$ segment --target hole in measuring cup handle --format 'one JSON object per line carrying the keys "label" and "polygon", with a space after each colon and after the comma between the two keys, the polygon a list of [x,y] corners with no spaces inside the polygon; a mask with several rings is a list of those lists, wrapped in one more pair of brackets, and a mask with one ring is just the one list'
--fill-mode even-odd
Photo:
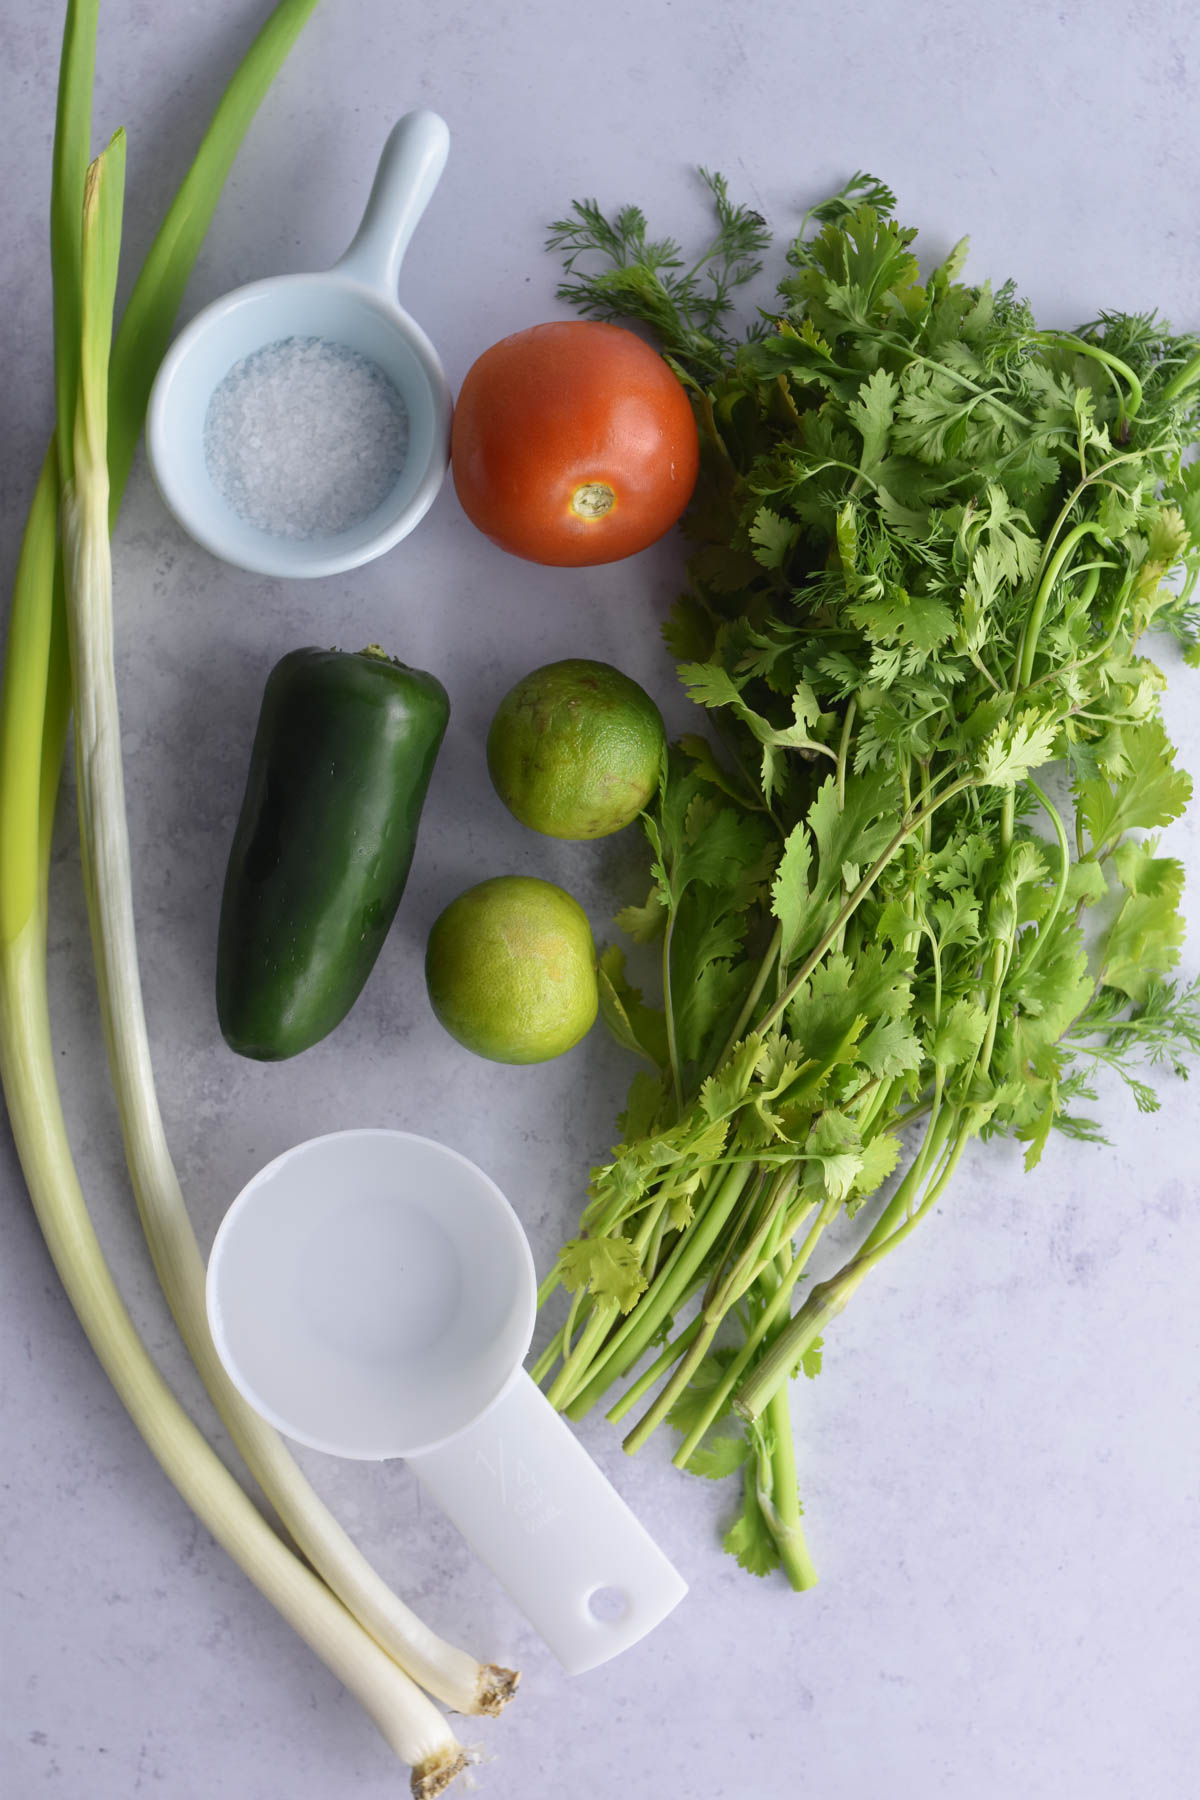
{"label": "hole in measuring cup handle", "polygon": [[631,1601],[627,1592],[618,1586],[605,1584],[592,1589],[585,1598],[585,1608],[589,1616],[599,1623],[615,1623],[625,1619],[630,1610]]}

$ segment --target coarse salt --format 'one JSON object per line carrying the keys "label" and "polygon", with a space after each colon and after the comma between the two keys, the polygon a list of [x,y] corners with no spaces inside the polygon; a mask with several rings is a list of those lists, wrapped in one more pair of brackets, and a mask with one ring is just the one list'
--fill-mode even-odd
{"label": "coarse salt", "polygon": [[204,449],[208,473],[219,493],[244,522],[273,535],[300,540],[341,534],[368,517],[392,491],[403,469],[408,445],[408,414],[402,397],[381,367],[347,346],[320,338],[292,336],[264,346],[234,365],[214,391],[205,418]]}

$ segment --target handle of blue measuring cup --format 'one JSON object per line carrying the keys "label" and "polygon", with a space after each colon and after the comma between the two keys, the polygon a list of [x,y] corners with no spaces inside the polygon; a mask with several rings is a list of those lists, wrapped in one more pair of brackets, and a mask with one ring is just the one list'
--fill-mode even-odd
{"label": "handle of blue measuring cup", "polygon": [[412,235],[436,187],[445,165],[450,141],[447,123],[433,111],[419,110],[404,115],[393,128],[384,147],[362,221],[348,249],[336,265],[337,272],[383,290],[389,299],[395,298],[402,261]]}

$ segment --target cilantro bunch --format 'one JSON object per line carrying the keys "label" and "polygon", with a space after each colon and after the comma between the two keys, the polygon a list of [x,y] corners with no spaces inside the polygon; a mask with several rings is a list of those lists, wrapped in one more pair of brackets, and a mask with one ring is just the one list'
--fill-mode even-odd
{"label": "cilantro bunch", "polygon": [[[673,745],[647,831],[650,893],[616,922],[658,964],[662,996],[647,1004],[614,946],[602,956],[603,1011],[616,1036],[641,1058],[611,1160],[594,1171],[581,1227],[545,1286],[570,1292],[570,1312],[535,1370],[556,1405],[577,1418],[640,1369],[608,1409],[615,1421],[643,1408],[624,1443],[632,1451],[664,1420],[680,1433],[676,1464],[712,1478],[742,1471],[743,1503],[725,1544],[755,1574],[781,1565],[797,1589],[816,1579],[801,1528],[787,1380],[819,1370],[822,1336],[854,1292],[942,1198],[971,1140],[1015,1135],[1033,1168],[1052,1130],[1100,1142],[1088,1105],[1097,1064],[1123,1074],[1143,1112],[1159,1104],[1146,1069],[1175,1068],[1200,1049],[1200,987],[1176,982],[1183,870],[1153,836],[1182,812],[1191,794],[1159,715],[1164,675],[1145,651],[1149,632],[1171,633],[1197,663],[1200,465],[1186,460],[1200,429],[1200,344],[1151,316],[1107,315],[1073,333],[1041,331],[1013,287],[964,282],[965,241],[924,280],[885,186],[858,175],[787,243],[777,305],[738,338],[729,325],[735,291],[759,271],[771,234],[711,176],[717,236],[691,266],[674,240],[650,240],[636,207],[609,221],[588,201],[552,230],[568,272],[561,292],[585,313],[646,324],[693,395],[703,441],[702,475],[688,518],[688,584],[667,628],[683,682],[714,728]],[[843,1261],[813,1284],[813,1252],[837,1220]]]}

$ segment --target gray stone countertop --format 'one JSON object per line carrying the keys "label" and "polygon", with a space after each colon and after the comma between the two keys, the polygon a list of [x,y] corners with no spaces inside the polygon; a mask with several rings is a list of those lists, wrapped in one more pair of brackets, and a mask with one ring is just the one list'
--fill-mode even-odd
{"label": "gray stone countertop", "polygon": [[[660,1443],[627,1460],[610,1425],[590,1417],[581,1437],[690,1580],[690,1597],[650,1639],[597,1672],[570,1681],[401,1464],[358,1465],[302,1454],[315,1483],[398,1590],[441,1631],[525,1672],[507,1716],[462,1730],[486,1755],[475,1779],[482,1799],[779,1800],[814,1792],[839,1800],[1185,1799],[1200,1759],[1198,1260],[1195,1091],[1168,1079],[1161,1114],[1145,1119],[1115,1084],[1103,1089],[1110,1149],[1054,1142],[1031,1179],[1010,1146],[975,1147],[941,1210],[847,1312],[794,1408],[809,1536],[823,1580],[807,1597],[744,1575],[718,1547],[733,1494],[676,1473]],[[489,872],[540,873],[576,893],[598,930],[643,881],[635,833],[592,846],[538,840],[508,817],[489,790],[481,745],[497,697],[533,664],[571,654],[611,660],[652,689],[675,727],[688,717],[657,630],[680,579],[674,542],[619,565],[564,573],[506,559],[471,528],[448,485],[415,537],[365,571],[301,585],[258,579],[219,565],[175,529],[139,460],[115,537],[119,679],[143,977],[164,1115],[202,1245],[249,1174],[298,1138],[355,1123],[417,1126],[480,1161],[518,1206],[543,1272],[577,1217],[588,1167],[612,1141],[628,1063],[599,1030],[562,1061],[531,1071],[472,1060],[432,1020],[420,971],[425,932],[449,897]],[[612,0],[607,8],[327,0],[250,130],[197,267],[184,315],[240,281],[331,262],[350,236],[387,128],[407,108],[432,105],[451,125],[451,162],[404,266],[402,300],[438,344],[455,387],[478,351],[506,332],[561,313],[544,229],[577,196],[642,201],[655,225],[697,241],[706,223],[693,165],[719,170],[784,233],[805,205],[863,166],[893,184],[930,257],[970,231],[973,271],[1014,278],[1046,321],[1068,325],[1106,308],[1159,309],[1181,326],[1200,327],[1197,224],[1200,27],[1184,0],[999,5]],[[0,1382],[5,1447],[0,1476],[0,1790],[12,1800],[209,1800],[365,1800],[405,1792],[405,1776],[354,1704],[195,1522],[145,1451],[84,1341],[43,1248],[7,1134],[0,1135]],[[367,991],[343,1029],[297,1062],[266,1067],[236,1060],[218,1038],[211,995],[218,892],[264,676],[295,644],[376,641],[445,679],[454,709],[404,907]],[[0,459],[5,587],[52,413],[46,216],[60,7],[0,4],[4,419]],[[125,289],[262,4],[222,0],[203,7],[115,0],[101,8],[96,130],[130,129]],[[100,1040],[68,774],[55,845],[50,955],[55,1042],[73,1141],[99,1232],[135,1321],[188,1410],[227,1449],[157,1291],[129,1197]],[[1169,658],[1168,717],[1185,766],[1200,767],[1196,677]],[[1190,871],[1190,917],[1200,918],[1200,807],[1169,838]]]}

